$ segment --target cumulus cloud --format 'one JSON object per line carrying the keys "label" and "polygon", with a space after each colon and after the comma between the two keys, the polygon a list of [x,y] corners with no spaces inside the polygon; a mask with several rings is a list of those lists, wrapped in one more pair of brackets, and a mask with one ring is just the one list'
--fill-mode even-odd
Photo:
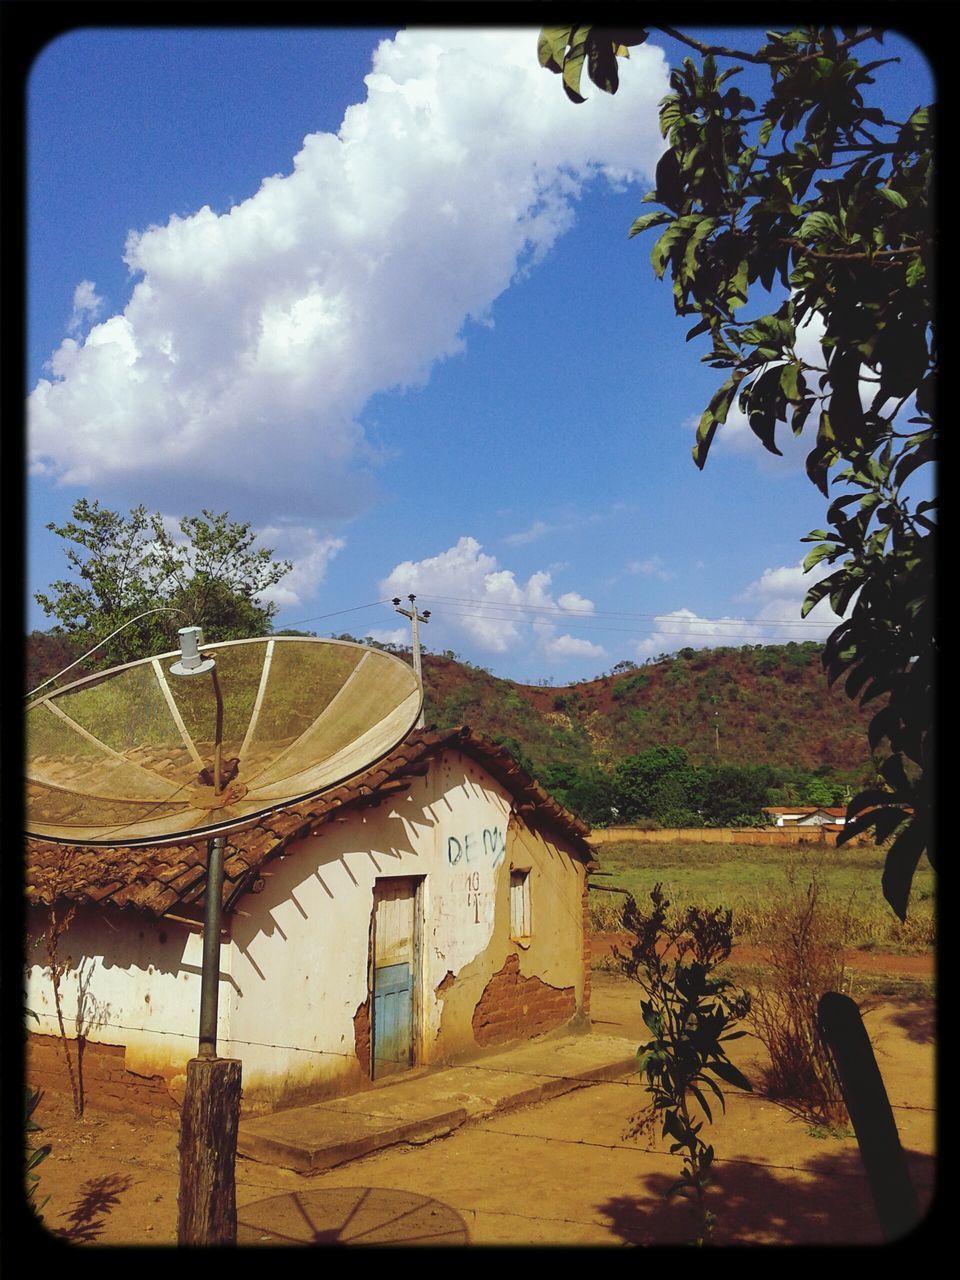
{"label": "cumulus cloud", "polygon": [[486,553],[473,537],[462,537],[454,546],[433,557],[399,563],[380,584],[380,592],[387,596],[418,595],[418,608],[425,605],[431,609],[432,647],[437,647],[447,635],[463,637],[487,653],[502,654],[532,646],[554,661],[572,656],[605,656],[603,648],[556,632],[566,618],[593,614],[593,602],[576,592],[565,592],[556,598],[550,593],[551,573],[545,570],[536,571],[524,581],[518,580],[513,571],[501,567],[495,557]]}
{"label": "cumulus cloud", "polygon": [[492,304],[514,279],[538,261],[573,222],[578,194],[598,174],[617,181],[651,174],[661,147],[655,105],[667,86],[662,51],[643,45],[621,70],[622,88],[615,101],[600,92],[575,111],[534,57],[535,31],[415,29],[379,44],[366,83],[367,99],[347,109],[338,132],[308,134],[287,175],[265,177],[257,193],[222,214],[209,207],[129,234],[123,257],[136,281],[124,310],[95,324],[80,341],[80,318],[93,319],[101,303],[89,281],[78,287],[72,328],[29,398],[29,448],[32,470],[65,485],[136,486],[147,495],[177,489],[188,501],[204,500],[203,484],[252,502],[302,518],[322,503],[329,516],[350,516],[371,499],[367,473],[375,460],[358,419],[374,393],[423,383],[435,363],[463,350],[467,323],[488,321]]}
{"label": "cumulus cloud", "polygon": [[654,632],[637,645],[637,655],[641,658],[674,651],[684,647],[705,648],[727,645],[783,643],[789,640],[823,642],[840,620],[826,601],[821,601],[803,621],[799,616],[802,602],[811,585],[831,570],[822,564],[805,574],[800,563],[766,570],[737,599],[751,606],[742,616],[728,615],[714,618],[702,617],[684,607],[656,617]]}

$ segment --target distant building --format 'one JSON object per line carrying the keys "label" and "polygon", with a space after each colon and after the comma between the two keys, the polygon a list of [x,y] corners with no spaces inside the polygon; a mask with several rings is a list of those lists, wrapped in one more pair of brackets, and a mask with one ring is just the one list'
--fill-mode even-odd
{"label": "distant building", "polygon": [[[413,732],[379,764],[332,790],[227,835],[218,1038],[219,1055],[243,1060],[243,1110],[257,1112],[361,1089],[380,1077],[416,1065],[443,1064],[564,1026],[589,1027],[590,958],[587,919],[588,828],[549,797],[501,748],[463,729]],[[182,1094],[186,1062],[197,1053],[206,842],[123,848],[74,847],[30,839],[27,848],[28,937],[27,1004],[41,1019],[31,1025],[28,1069],[32,1083],[66,1087],[48,956],[42,938],[53,901],[77,911],[61,943],[61,1002],[69,1037],[79,1037],[86,1094],[100,1103],[172,1115]]]}
{"label": "distant building", "polygon": [[846,807],[796,806],[767,806],[761,811],[770,816],[778,827],[803,826],[844,826],[846,818]]}

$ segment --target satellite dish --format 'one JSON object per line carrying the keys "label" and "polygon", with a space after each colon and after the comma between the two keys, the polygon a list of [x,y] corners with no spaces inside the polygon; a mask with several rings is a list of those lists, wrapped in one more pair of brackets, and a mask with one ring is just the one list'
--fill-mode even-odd
{"label": "satellite dish", "polygon": [[239,825],[332,787],[375,763],[399,743],[417,720],[423,693],[414,671],[397,656],[350,642],[296,637],[276,637],[203,645],[199,652],[214,657],[223,700],[221,790],[218,795],[212,776],[216,730],[216,700],[208,678],[178,679],[168,672],[177,650],[99,673],[33,700],[26,709],[26,830],[32,837],[72,844],[126,845],[192,839]]}

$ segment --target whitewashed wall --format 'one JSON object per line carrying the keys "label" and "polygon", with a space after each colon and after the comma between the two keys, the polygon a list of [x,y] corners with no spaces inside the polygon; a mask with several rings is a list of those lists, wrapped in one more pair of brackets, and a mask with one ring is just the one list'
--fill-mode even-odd
{"label": "whitewashed wall", "polygon": [[[521,974],[538,976],[553,986],[575,987],[578,1007],[583,993],[581,926],[582,864],[551,842],[522,828],[508,839],[511,802],[508,792],[468,756],[449,750],[407,791],[375,808],[349,811],[267,864],[264,892],[248,895],[237,905],[249,915],[231,917],[231,941],[222,947],[218,1052],[242,1060],[245,1107],[260,1109],[360,1086],[369,1078],[358,1058],[354,1018],[368,1000],[370,924],[375,881],[381,877],[424,877],[421,900],[423,927],[419,990],[420,1062],[442,1061],[469,1054],[474,1044],[470,1017],[489,980],[511,951],[519,953]],[[82,980],[89,1038],[128,1045],[127,1067],[145,1074],[161,1073],[176,1080],[196,1051],[202,938],[187,927],[167,921],[152,923],[137,912],[84,908],[77,915],[62,945],[78,962],[63,979],[64,1006],[75,1019]],[[512,945],[509,935],[509,843],[518,866],[531,867],[534,937],[524,949]],[[33,948],[28,969],[28,1006],[41,1015],[41,1031],[57,1034],[49,974],[40,945]]]}
{"label": "whitewashed wall", "polygon": [[[199,931],[171,921],[154,922],[135,910],[81,906],[59,942],[59,956],[68,963],[60,983],[61,1004],[67,1036],[74,1036],[78,1030],[90,1041],[126,1045],[126,1066],[139,1074],[174,1077],[183,1072],[186,1061],[197,1054],[202,937]],[[39,1023],[28,1017],[28,1031],[58,1036],[59,1029],[48,957],[42,935],[49,926],[49,915],[45,908],[30,908],[27,927],[26,1007],[38,1015]],[[218,1036],[226,1035],[229,1006],[223,995],[229,990],[231,946],[221,945],[221,1004],[218,1013]]]}

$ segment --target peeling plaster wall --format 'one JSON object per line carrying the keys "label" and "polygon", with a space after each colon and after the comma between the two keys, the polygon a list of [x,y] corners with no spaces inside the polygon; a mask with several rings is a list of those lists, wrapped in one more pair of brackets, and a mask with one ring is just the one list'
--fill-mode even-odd
{"label": "peeling plaster wall", "polygon": [[[363,1087],[370,1082],[366,1030],[369,1024],[370,926],[376,879],[383,877],[421,877],[421,963],[415,1003],[419,1011],[417,1062],[430,1065],[477,1054],[472,1014],[487,984],[511,952],[518,953],[521,973],[561,988],[574,987],[579,1010],[583,996],[582,895],[585,873],[581,862],[512,819],[510,794],[470,757],[451,750],[434,761],[426,777],[415,780],[407,793],[376,808],[345,813],[346,821],[328,823],[268,864],[265,891],[240,903],[251,916],[234,922],[230,1027],[234,1055],[243,1058],[245,1107],[260,1109]],[[531,868],[534,933],[526,949],[510,941],[509,879],[511,855],[516,865]]]}
{"label": "peeling plaster wall", "polygon": [[[433,760],[428,774],[379,807],[347,811],[263,866],[263,892],[245,895],[231,921],[231,940],[222,947],[218,1052],[243,1062],[243,1107],[258,1112],[369,1085],[369,1005],[371,922],[376,880],[388,877],[418,877],[422,916],[416,1059],[421,1064],[439,1063],[475,1056],[479,1050],[473,1015],[490,981],[515,954],[520,980],[535,977],[551,988],[574,990],[576,1009],[583,1008],[584,983],[582,894],[586,876],[582,862],[511,815],[511,795],[470,757],[451,749]],[[139,914],[83,908],[67,936],[69,950],[83,961],[63,978],[65,1009],[76,1011],[79,973],[84,973],[86,999],[101,1020],[90,1038],[127,1045],[127,1064],[140,1071],[175,1076],[196,1052],[202,940],[198,933],[171,922],[152,923]],[[532,936],[521,943],[510,938],[510,866],[530,870]],[[41,946],[31,952],[28,1006],[41,1014],[41,1031],[57,1035],[52,993]]]}

